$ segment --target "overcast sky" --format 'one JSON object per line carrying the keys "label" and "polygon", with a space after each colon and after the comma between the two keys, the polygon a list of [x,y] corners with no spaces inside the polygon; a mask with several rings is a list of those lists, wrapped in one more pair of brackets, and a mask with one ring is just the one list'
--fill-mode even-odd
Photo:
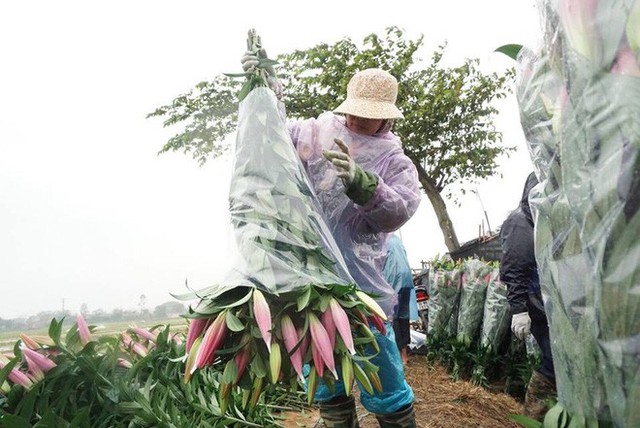
{"label": "overcast sky", "polygon": [[[238,72],[248,29],[255,28],[271,56],[349,37],[359,43],[366,34],[381,34],[388,26],[402,27],[408,37],[426,36],[422,55],[426,60],[440,43],[449,42],[445,59],[448,65],[461,64],[465,58],[477,57],[486,71],[502,71],[515,63],[492,50],[508,42],[535,46],[540,38],[539,16],[534,0],[442,1],[438,2],[394,1],[345,2],[333,0],[307,3],[290,1],[236,2],[190,1],[44,1],[4,2],[0,3],[0,259],[0,319],[63,308],[76,312],[84,302],[90,310],[136,309],[143,294],[148,308],[173,299],[169,293],[185,293],[185,279],[194,288],[209,286],[225,271],[226,212],[228,157],[212,161],[202,167],[183,153],[156,154],[177,129],[163,129],[160,119],[145,119],[145,115],[196,85],[223,72]],[[448,205],[461,242],[476,238],[486,210],[491,228],[495,229],[519,200],[522,184],[531,166],[518,118],[517,104],[513,96],[500,105],[501,114],[495,123],[507,144],[518,146],[518,153],[499,161],[503,178],[494,178],[478,186],[479,195],[468,195],[461,206]],[[413,267],[447,250],[429,201],[425,198],[416,216],[400,231]]]}

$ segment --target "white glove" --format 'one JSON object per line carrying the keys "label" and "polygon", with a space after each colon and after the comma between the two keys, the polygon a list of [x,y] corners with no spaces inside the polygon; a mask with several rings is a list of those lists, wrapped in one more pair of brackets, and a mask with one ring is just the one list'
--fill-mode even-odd
{"label": "white glove", "polygon": [[515,314],[512,316],[511,329],[515,336],[520,340],[524,340],[526,336],[530,333],[531,320],[527,312],[523,312],[521,313]]}
{"label": "white glove", "polygon": [[346,188],[353,182],[356,172],[356,165],[352,158],[349,155],[349,150],[342,140],[335,138],[334,141],[341,151],[333,150],[323,150],[323,156],[333,164],[337,171],[337,174],[343,181]]}
{"label": "white glove", "polygon": [[[260,59],[268,59],[265,49],[261,49],[256,52],[247,51],[241,59],[241,64],[245,73],[252,72],[260,65]],[[278,100],[283,100],[283,85],[277,77],[273,66],[268,65],[261,68],[266,72],[266,80],[268,85],[275,93]]]}
{"label": "white glove", "polygon": [[248,72],[253,70],[254,68],[258,66],[259,62],[259,57],[258,53],[247,51],[241,59],[242,69],[243,67],[244,72]]}

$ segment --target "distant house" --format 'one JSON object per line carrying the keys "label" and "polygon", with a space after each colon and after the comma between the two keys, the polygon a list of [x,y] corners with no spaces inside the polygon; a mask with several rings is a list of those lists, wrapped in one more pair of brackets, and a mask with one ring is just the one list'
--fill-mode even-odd
{"label": "distant house", "polygon": [[502,254],[501,242],[499,232],[495,233],[490,235],[480,237],[462,244],[459,249],[453,252],[449,253],[450,257],[454,260],[458,260],[473,257],[488,261],[500,261]]}

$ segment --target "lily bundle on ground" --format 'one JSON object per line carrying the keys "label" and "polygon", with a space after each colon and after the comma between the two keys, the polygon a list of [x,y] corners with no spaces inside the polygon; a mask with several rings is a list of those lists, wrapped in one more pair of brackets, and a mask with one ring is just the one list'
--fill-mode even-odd
{"label": "lily bundle on ground", "polygon": [[[312,400],[320,378],[331,386],[341,372],[348,395],[355,381],[360,382],[366,390],[381,389],[376,366],[369,361],[378,347],[369,324],[383,331],[386,315],[371,296],[359,290],[351,277],[319,210],[314,192],[295,151],[276,95],[267,85],[267,68],[274,64],[266,58],[254,70],[242,75],[248,78],[242,93],[229,196],[229,210],[235,245],[232,249],[235,256],[224,282],[176,298],[199,300],[189,309],[190,324],[187,337],[184,381],[188,382],[195,371],[211,366],[220,371],[220,402],[224,403],[235,389],[249,406],[256,404],[265,385],[278,382],[296,390],[307,382],[308,400]],[[250,32],[250,50],[259,50],[259,38]]]}
{"label": "lily bundle on ground", "polygon": [[88,325],[83,316],[78,315],[75,324],[64,333],[63,320],[52,319],[47,336],[21,334],[10,353],[0,353],[0,426],[4,428],[45,427],[80,427],[85,428],[142,427],[282,427],[283,412],[302,410],[306,398],[302,392],[292,393],[274,385],[269,388],[264,402],[256,405],[249,416],[244,410],[239,395],[226,405],[230,410],[226,413],[217,401],[220,385],[215,372],[197,372],[186,385],[182,380],[185,330],[180,326],[174,333],[168,325],[157,325],[150,328],[131,327],[123,331],[111,331],[103,326]]}

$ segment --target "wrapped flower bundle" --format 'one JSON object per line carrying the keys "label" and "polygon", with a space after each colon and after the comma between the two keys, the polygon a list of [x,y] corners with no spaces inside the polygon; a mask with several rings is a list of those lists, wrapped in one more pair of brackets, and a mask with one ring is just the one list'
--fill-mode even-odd
{"label": "wrapped flower bundle", "polygon": [[[221,370],[219,403],[224,404],[234,390],[242,393],[246,405],[255,405],[267,383],[289,384],[293,390],[306,380],[309,402],[313,399],[316,386],[321,378],[331,386],[340,371],[345,383],[345,393],[350,394],[354,381],[361,383],[366,390],[382,389],[376,366],[369,362],[377,347],[370,325],[383,331],[386,316],[372,297],[357,288],[319,211],[314,192],[295,151],[275,94],[266,84],[265,68],[273,63],[264,58],[256,69],[245,74],[248,79],[241,102],[229,196],[229,209],[235,242],[234,260],[224,281],[211,287],[177,297],[181,299],[198,299],[198,303],[191,306],[187,317],[191,319],[187,336],[184,381],[188,382],[194,371],[213,365]],[[250,32],[250,50],[259,49],[259,39]],[[303,369],[304,364],[309,366],[308,374]]]}
{"label": "wrapped flower bundle", "polygon": [[475,341],[480,334],[484,313],[487,288],[491,278],[489,265],[481,260],[473,258],[463,259],[462,266],[461,285],[459,307],[457,323],[457,337],[459,341],[468,345]]}
{"label": "wrapped flower bundle", "polygon": [[452,260],[443,258],[442,260],[434,260],[432,263],[432,268],[429,274],[429,298],[428,302],[429,320],[428,333],[437,336],[449,336],[456,335],[457,331],[457,323],[460,294],[460,286],[462,273],[460,264]]}
{"label": "wrapped flower bundle", "polygon": [[637,403],[640,398],[640,296],[638,289],[640,273],[640,163],[640,1],[585,1],[562,0],[541,2],[545,20],[544,42],[539,53],[526,52],[520,56],[518,95],[522,124],[540,183],[530,195],[536,226],[536,250],[545,305],[549,320],[559,403],[573,415],[587,421],[612,421],[615,426],[640,426],[640,414]]}

